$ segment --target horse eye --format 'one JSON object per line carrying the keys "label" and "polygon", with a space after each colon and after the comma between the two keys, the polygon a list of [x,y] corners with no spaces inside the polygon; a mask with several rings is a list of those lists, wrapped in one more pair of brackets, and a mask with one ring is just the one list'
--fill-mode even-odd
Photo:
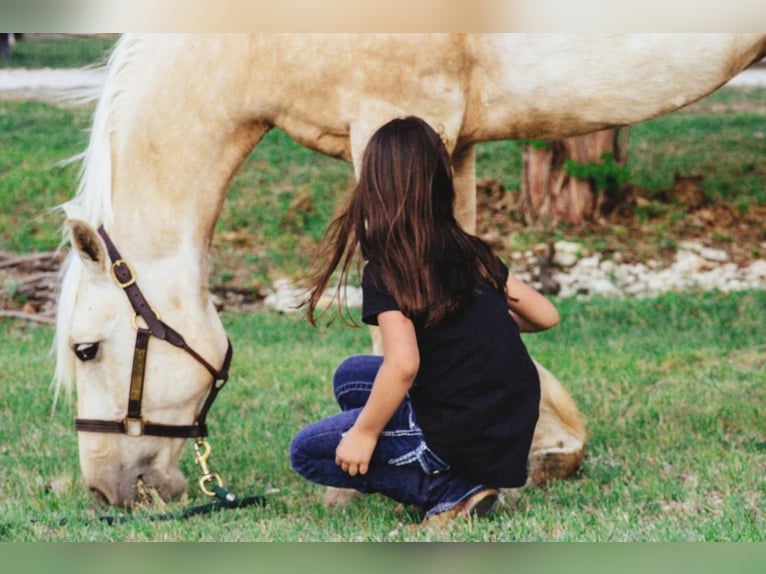
{"label": "horse eye", "polygon": [[99,348],[99,343],[81,343],[74,345],[73,350],[78,359],[84,362],[92,360],[97,356]]}

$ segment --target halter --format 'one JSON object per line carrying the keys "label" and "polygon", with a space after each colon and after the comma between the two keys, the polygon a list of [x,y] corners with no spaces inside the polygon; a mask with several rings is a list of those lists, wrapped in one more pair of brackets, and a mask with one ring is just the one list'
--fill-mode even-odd
{"label": "halter", "polygon": [[[218,370],[187,344],[181,335],[160,319],[159,314],[150,306],[137,284],[134,272],[128,262],[123,259],[104,228],[100,226],[97,231],[104,241],[111,261],[111,273],[114,280],[126,294],[135,312],[132,321],[136,333],[127,412],[123,420],[75,419],[75,430],[82,432],[113,433],[136,437],[147,435],[174,438],[195,438],[195,459],[205,473],[199,483],[206,494],[214,494],[206,486],[206,482],[215,481],[220,488],[222,482],[219,476],[209,471],[207,464],[210,448],[205,439],[207,435],[206,416],[218,393],[227,382],[233,350],[230,339],[222,368]],[[211,388],[195,420],[189,425],[171,425],[145,421],[142,415],[142,400],[148,343],[152,335],[184,351],[204,367],[213,377]],[[138,325],[139,317],[145,322],[146,328]]]}

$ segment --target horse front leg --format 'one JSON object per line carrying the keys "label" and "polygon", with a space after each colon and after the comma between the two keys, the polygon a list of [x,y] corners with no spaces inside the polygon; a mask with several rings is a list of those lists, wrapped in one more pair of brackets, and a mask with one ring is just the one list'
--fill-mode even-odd
{"label": "horse front leg", "polygon": [[[541,365],[535,362],[540,377],[541,391],[540,414],[533,438],[530,454],[529,484],[542,485],[553,479],[564,479],[574,474],[581,465],[586,437],[584,422],[571,396],[557,379]],[[453,154],[454,180],[456,192],[455,214],[457,219],[465,230],[472,233],[476,233],[476,186],[474,145]]]}

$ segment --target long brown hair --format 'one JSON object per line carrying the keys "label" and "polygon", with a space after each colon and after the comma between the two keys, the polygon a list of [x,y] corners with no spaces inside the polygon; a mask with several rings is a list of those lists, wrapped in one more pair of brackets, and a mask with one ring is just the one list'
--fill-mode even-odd
{"label": "long brown hair", "polygon": [[454,216],[455,193],[449,155],[439,135],[424,120],[414,117],[392,120],[380,128],[369,141],[363,157],[359,180],[347,204],[330,224],[319,258],[321,268],[310,278],[307,317],[314,325],[316,307],[334,272],[340,264],[340,280],[336,296],[340,312],[343,317],[342,286],[346,284],[352,263],[358,249],[383,283],[379,287],[390,293],[405,316],[426,326],[434,325],[455,312],[473,298],[479,274],[496,290],[504,293],[504,268],[486,243],[462,230]]}

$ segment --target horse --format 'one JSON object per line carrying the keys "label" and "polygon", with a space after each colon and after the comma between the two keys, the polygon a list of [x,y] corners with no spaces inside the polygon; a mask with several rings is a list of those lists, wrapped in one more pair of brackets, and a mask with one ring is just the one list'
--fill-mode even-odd
{"label": "horse", "polygon": [[[209,248],[229,184],[243,160],[269,130],[277,127],[311,150],[352,162],[356,173],[367,140],[378,127],[396,116],[417,115],[439,130],[453,159],[457,192],[456,215],[466,230],[475,231],[475,145],[490,140],[565,137],[635,122],[671,112],[710,93],[766,53],[766,36],[753,34],[566,34],[322,34],[123,35],[106,62],[107,79],[97,101],[76,195],[62,207],[66,215],[65,238],[72,246],[62,271],[55,337],[57,390],[75,388],[80,469],[94,497],[115,507],[134,504],[141,481],[166,500],[180,496],[188,485],[177,464],[186,438],[205,439],[207,410],[226,379],[232,350],[208,289]],[[529,458],[538,482],[570,475],[581,463],[586,438],[585,423],[567,390],[541,365],[541,414]]]}

